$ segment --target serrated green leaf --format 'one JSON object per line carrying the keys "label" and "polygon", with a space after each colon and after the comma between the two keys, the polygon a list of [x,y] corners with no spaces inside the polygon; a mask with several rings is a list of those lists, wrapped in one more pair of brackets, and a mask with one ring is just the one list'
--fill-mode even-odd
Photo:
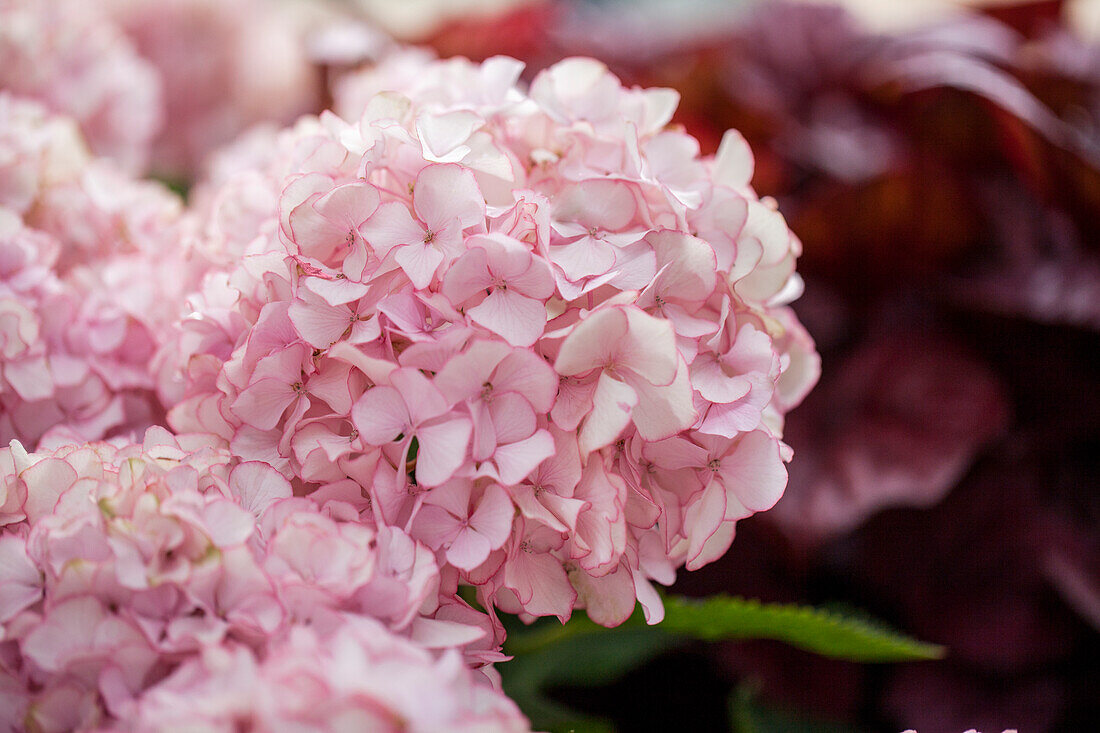
{"label": "serrated green leaf", "polygon": [[666,615],[661,627],[667,633],[681,634],[703,640],[772,639],[827,657],[860,662],[895,662],[939,659],[945,655],[944,647],[915,640],[864,616],[790,604],[764,604],[756,600],[720,595],[701,600],[670,596],[664,598]]}
{"label": "serrated green leaf", "polygon": [[[565,626],[549,618],[527,627],[510,624],[504,651],[516,658],[499,666],[505,691],[528,716],[538,730],[604,733],[615,730],[611,722],[579,713],[553,700],[547,692],[555,686],[601,686],[613,683],[628,672],[689,639],[717,640],[773,639],[823,656],[861,662],[893,662],[937,659],[944,655],[943,647],[914,640],[855,610],[834,610],[795,605],[772,604],[721,595],[699,600],[667,595],[664,599],[665,620],[657,626],[647,626],[640,608],[621,626],[610,630],[596,624],[579,611]],[[743,728],[767,713],[748,707],[742,719]]]}

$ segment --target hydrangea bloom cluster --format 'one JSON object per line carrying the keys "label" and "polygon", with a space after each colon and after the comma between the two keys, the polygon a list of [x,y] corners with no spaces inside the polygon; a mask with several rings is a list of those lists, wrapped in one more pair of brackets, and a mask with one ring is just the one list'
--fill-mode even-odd
{"label": "hydrangea bloom cluster", "polygon": [[0,724],[49,731],[118,727],[122,730],[235,729],[247,721],[267,731],[294,722],[304,730],[526,730],[526,722],[511,701],[475,679],[460,649],[486,634],[480,626],[447,620],[477,613],[469,608],[440,608],[437,593],[439,575],[432,551],[397,529],[362,521],[353,507],[333,500],[323,505],[293,495],[288,480],[265,463],[236,462],[213,436],[176,436],[154,427],[140,444],[79,443],[31,455],[17,443],[0,451],[0,611]]}
{"label": "hydrangea bloom cluster", "polygon": [[41,101],[49,110],[75,118],[95,153],[110,157],[129,171],[141,170],[148,162],[150,146],[162,123],[162,83],[155,69],[139,56],[132,43],[119,28],[106,17],[100,4],[73,0],[0,0],[0,89]]}
{"label": "hydrangea bloom cluster", "polygon": [[[750,187],[752,156],[740,135],[728,133],[715,159],[702,159],[695,139],[668,125],[679,96],[666,89],[626,89],[603,65],[588,59],[569,59],[537,75],[527,91],[517,84],[521,63],[496,57],[478,66],[462,60],[422,63],[403,90],[374,93],[351,122],[326,113],[278,136],[273,150],[253,155],[257,166],[209,195],[208,248],[244,246],[239,264],[212,271],[158,365],[173,429],[219,434],[241,460],[265,462],[283,474],[299,493],[352,505],[363,520],[402,531],[437,553],[443,598],[453,598],[459,585],[474,585],[485,608],[565,619],[580,606],[603,625],[620,623],[640,600],[651,622],[663,614],[652,582],[671,583],[678,566],[697,568],[726,552],[737,520],[773,506],[785,487],[788,451],[780,439],[784,413],[799,401],[818,376],[814,346],[786,305],[801,291],[794,265],[800,246],[771,201],[760,201]],[[261,218],[264,201],[278,200]]]}
{"label": "hydrangea bloom cluster", "polygon": [[111,161],[90,157],[72,119],[49,115],[39,104],[0,93],[0,442],[17,438],[31,445],[53,427],[87,440],[127,429],[142,428],[163,418],[148,365],[168,324],[177,319],[184,292],[196,282],[200,269],[188,269],[183,241],[185,228],[180,200],[156,184],[132,180]]}

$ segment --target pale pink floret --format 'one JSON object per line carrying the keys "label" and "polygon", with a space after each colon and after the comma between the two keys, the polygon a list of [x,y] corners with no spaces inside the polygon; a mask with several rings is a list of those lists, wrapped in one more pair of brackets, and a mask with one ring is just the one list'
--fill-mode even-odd
{"label": "pale pink floret", "polygon": [[670,322],[651,317],[636,308],[612,308],[595,312],[579,324],[563,342],[554,367],[562,376],[585,376],[596,381],[591,398],[592,407],[579,432],[580,448],[583,454],[603,447],[614,441],[626,426],[632,422],[646,440],[659,440],[687,428],[694,422],[696,414],[685,397],[690,388],[686,378],[686,369],[675,347],[674,331]]}
{"label": "pale pink floret", "polygon": [[461,308],[476,323],[497,334],[515,346],[528,347],[534,344],[543,333],[547,318],[544,302],[554,291],[554,281],[545,261],[537,258],[520,242],[500,234],[490,234],[467,238],[467,252],[454,262],[444,279],[443,294],[457,307]]}
{"label": "pale pink floret", "polygon": [[358,229],[381,259],[391,257],[406,273],[416,289],[425,288],[431,281],[441,263],[453,261],[463,250],[463,231],[480,224],[484,227],[485,202],[472,173],[458,165],[428,165],[418,175],[412,186],[412,211],[402,202],[386,202]]}
{"label": "pale pink floret", "polygon": [[[413,536],[420,538],[435,549],[445,549],[447,561],[461,570],[472,570],[483,563],[492,551],[500,548],[510,534],[514,508],[506,492],[497,483],[477,488],[472,480],[454,479],[442,485],[432,492],[417,515],[412,528]],[[474,501],[475,487],[480,496]]]}

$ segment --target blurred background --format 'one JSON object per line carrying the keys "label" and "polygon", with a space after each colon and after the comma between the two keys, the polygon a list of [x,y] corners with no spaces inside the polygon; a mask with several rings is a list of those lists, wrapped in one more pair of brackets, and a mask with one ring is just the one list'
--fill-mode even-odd
{"label": "blurred background", "polygon": [[[255,124],[282,124],[327,107],[348,74],[399,63],[406,43],[477,60],[504,53],[528,62],[527,75],[566,56],[595,55],[628,84],[675,87],[683,96],[677,119],[711,153],[727,128],[739,128],[754,149],[756,191],[774,197],[805,248],[799,267],[807,288],[794,308],[819,346],[823,377],[813,393],[788,419],[786,438],[795,451],[787,493],[775,509],[742,522],[729,556],[680,580],[672,591],[695,596],[720,593],[863,610],[910,634],[949,648],[943,661],[874,666],[830,661],[767,642],[691,646],[651,657],[603,687],[564,685],[552,692],[559,701],[608,720],[620,730],[851,731],[1100,731],[1100,15],[1100,0],[848,0],[839,3],[772,0],[330,0],[103,0],[129,45],[103,69],[66,57],[86,81],[42,102],[77,117],[94,148],[185,189],[202,174],[193,164]],[[165,100],[164,117],[97,118],[94,95],[139,95],[142,89]],[[13,88],[52,71],[25,65],[37,55],[6,46],[0,27],[0,87]]]}

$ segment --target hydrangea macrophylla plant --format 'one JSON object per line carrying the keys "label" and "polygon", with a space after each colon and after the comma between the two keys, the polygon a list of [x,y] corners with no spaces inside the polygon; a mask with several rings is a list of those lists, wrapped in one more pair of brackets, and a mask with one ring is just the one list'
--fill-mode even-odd
{"label": "hydrangea macrophylla plant", "polygon": [[158,185],[129,179],[113,162],[90,157],[72,119],[49,115],[39,104],[0,92],[0,349],[0,442],[17,438],[33,446],[46,431],[56,428],[87,440],[130,429],[141,430],[163,418],[148,365],[170,323],[178,319],[183,293],[197,282],[198,264],[193,267],[182,243],[186,228],[180,200]]}
{"label": "hydrangea macrophylla plant", "polygon": [[[281,134],[251,174],[239,174],[210,196],[215,213],[251,212],[278,187],[278,201],[249,233],[239,229],[231,241],[249,243],[239,264],[211,272],[158,363],[174,429],[219,434],[243,461],[262,461],[284,474],[298,493],[348,502],[371,523],[400,529],[437,552],[444,599],[471,584],[485,608],[565,619],[579,606],[605,626],[623,622],[639,600],[652,623],[662,618],[661,603],[652,583],[670,584],[679,565],[696,568],[726,552],[737,520],[774,505],[786,483],[783,416],[817,380],[814,345],[785,305],[801,291],[794,265],[800,246],[771,201],[760,201],[751,190],[752,156],[740,135],[730,131],[714,159],[700,158],[696,140],[668,125],[679,98],[669,89],[626,89],[596,60],[572,58],[538,74],[526,91],[517,84],[521,63],[496,57],[479,66],[463,60],[421,63],[406,90],[374,93],[350,122],[328,113]],[[384,79],[385,61],[360,82],[348,79],[340,89],[352,96]]]}
{"label": "hydrangea macrophylla plant", "polygon": [[[492,623],[466,622],[478,612],[438,601],[439,572],[432,552],[399,529],[363,520],[348,503],[294,498],[289,480],[266,464],[234,461],[215,436],[175,436],[154,427],[140,444],[73,444],[29,455],[17,442],[0,451],[0,635],[10,652],[0,664],[0,720],[10,726],[53,731],[144,722],[152,730],[159,715],[180,724],[208,718],[212,726],[253,716],[258,722],[294,719],[328,730],[339,720],[407,721],[410,730],[452,729],[517,730],[527,728],[516,707],[466,670],[461,647],[481,640]],[[436,660],[428,649],[450,650]]]}

